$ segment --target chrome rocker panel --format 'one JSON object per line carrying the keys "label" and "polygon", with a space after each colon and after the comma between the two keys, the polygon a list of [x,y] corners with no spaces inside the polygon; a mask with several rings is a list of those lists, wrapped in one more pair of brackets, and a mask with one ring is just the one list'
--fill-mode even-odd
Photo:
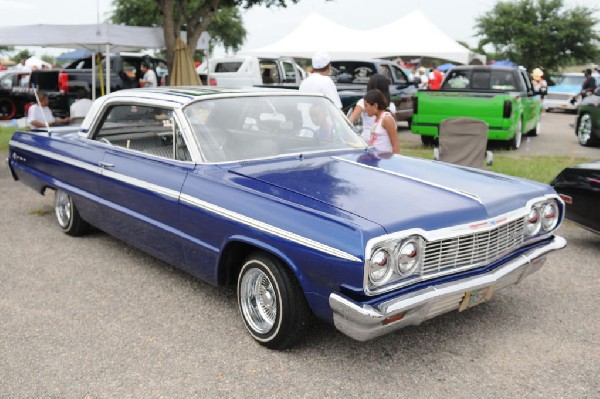
{"label": "chrome rocker panel", "polygon": [[[554,236],[553,240],[543,246],[535,248],[506,263],[489,273],[423,289],[382,303],[376,307],[359,304],[339,293],[332,293],[329,298],[329,303],[333,313],[334,326],[341,332],[358,341],[365,341],[391,332],[409,325],[417,325],[438,315],[459,309],[462,300],[466,293],[476,289],[494,285],[496,291],[507,286],[517,284],[525,277],[540,269],[546,260],[545,255],[566,246],[566,240],[559,236]],[[399,320],[385,325],[384,320],[403,313],[407,313]]]}

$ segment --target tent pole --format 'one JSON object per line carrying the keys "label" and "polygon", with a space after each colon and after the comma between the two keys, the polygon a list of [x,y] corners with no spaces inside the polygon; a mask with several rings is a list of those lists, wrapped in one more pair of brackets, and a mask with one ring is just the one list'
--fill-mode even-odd
{"label": "tent pole", "polygon": [[110,45],[106,43],[106,91],[108,95],[111,91],[110,78],[111,74],[110,65],[110,52],[109,54],[110,49]]}
{"label": "tent pole", "polygon": [[92,78],[91,85],[92,83],[91,91],[92,91],[91,95],[91,99],[94,100],[96,99],[96,52],[92,52]]}

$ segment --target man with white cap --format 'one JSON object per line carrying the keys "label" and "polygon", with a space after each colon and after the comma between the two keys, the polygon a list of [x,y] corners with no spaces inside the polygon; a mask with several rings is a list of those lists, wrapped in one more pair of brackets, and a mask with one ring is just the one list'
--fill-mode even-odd
{"label": "man with white cap", "polygon": [[318,52],[313,55],[312,60],[313,73],[301,83],[299,90],[300,92],[311,93],[321,93],[328,97],[338,108],[342,108],[342,104],[334,82],[329,76],[331,65],[330,56],[324,52]]}

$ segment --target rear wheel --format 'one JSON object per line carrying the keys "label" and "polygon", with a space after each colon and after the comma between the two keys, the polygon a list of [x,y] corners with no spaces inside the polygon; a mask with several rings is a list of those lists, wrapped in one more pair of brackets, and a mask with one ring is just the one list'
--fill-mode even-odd
{"label": "rear wheel", "polygon": [[421,135],[421,140],[423,145],[426,146],[433,146],[435,143],[435,137],[431,136],[429,136]]}
{"label": "rear wheel", "polygon": [[0,98],[0,120],[9,120],[13,118],[16,114],[16,106],[14,102],[11,98],[6,97],[4,98]]}
{"label": "rear wheel", "polygon": [[597,144],[597,141],[592,132],[593,127],[592,123],[592,119],[591,114],[585,113],[580,116],[577,125],[577,134],[580,144],[584,146],[592,146]]}
{"label": "rear wheel", "polygon": [[71,197],[65,192],[63,190],[57,189],[55,193],[55,199],[54,203],[55,209],[55,214],[60,228],[67,234],[73,236],[78,236],[84,234],[89,229],[89,225],[86,221],[82,219]]}
{"label": "rear wheel", "polygon": [[238,277],[237,290],[238,303],[241,314],[247,329],[252,337],[262,345],[271,349],[286,349],[297,343],[305,337],[308,330],[310,312],[301,288],[299,284],[289,269],[284,266],[281,261],[263,252],[255,252],[248,257],[242,267]]}

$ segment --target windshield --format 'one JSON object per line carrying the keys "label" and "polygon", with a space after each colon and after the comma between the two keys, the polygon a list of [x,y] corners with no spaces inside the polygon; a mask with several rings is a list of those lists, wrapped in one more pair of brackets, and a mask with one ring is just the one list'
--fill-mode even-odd
{"label": "windshield", "polygon": [[584,81],[584,77],[582,74],[581,76],[563,75],[558,80],[556,84],[558,85],[571,86],[582,86],[582,85]]}
{"label": "windshield", "polygon": [[356,134],[341,111],[326,98],[313,96],[296,96],[274,95],[272,96],[255,96],[201,100],[186,107],[184,112],[195,135],[204,159],[208,162],[230,162],[311,152],[364,148],[368,145]]}

